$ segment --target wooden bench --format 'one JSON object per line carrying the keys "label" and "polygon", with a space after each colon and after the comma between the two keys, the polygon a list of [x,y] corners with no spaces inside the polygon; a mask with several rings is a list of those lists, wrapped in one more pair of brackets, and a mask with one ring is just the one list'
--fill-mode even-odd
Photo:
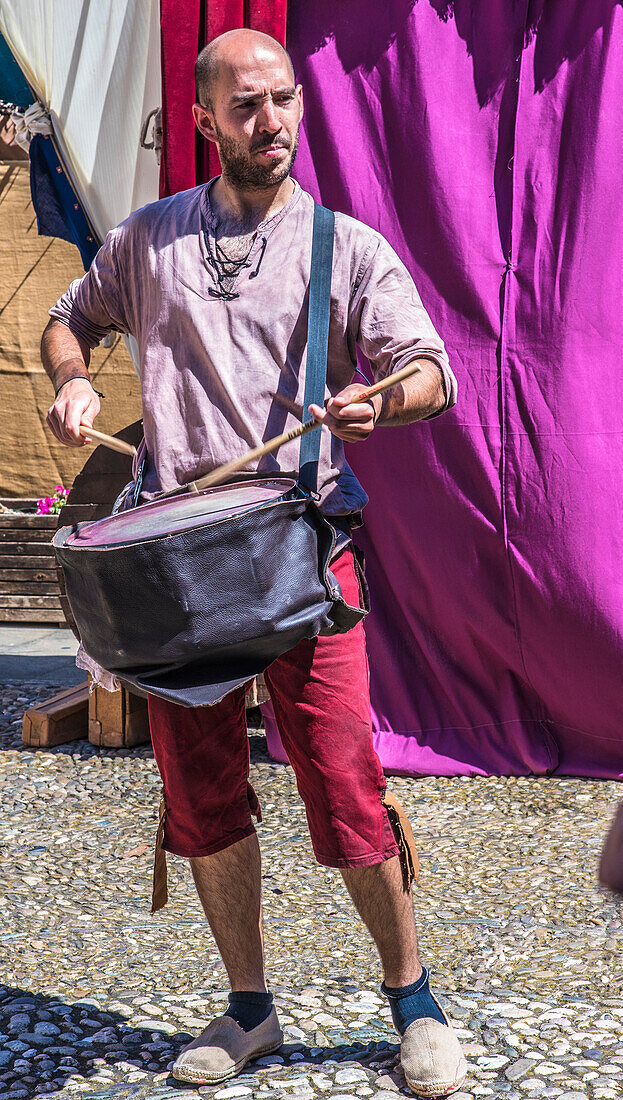
{"label": "wooden bench", "polygon": [[6,509],[30,507],[32,512],[0,511],[0,623],[49,623],[65,625],[65,617],[62,609],[54,555],[51,540],[57,527],[58,515],[36,515],[36,500],[14,500],[5,497],[0,502]]}

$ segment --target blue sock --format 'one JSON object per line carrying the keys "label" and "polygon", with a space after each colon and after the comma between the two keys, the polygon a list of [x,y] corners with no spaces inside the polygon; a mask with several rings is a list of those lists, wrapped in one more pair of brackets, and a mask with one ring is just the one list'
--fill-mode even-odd
{"label": "blue sock", "polygon": [[264,993],[252,991],[233,992],[228,995],[229,1007],[224,1015],[233,1018],[245,1032],[251,1031],[268,1018],[272,1009],[273,1001],[273,994],[269,992]]}
{"label": "blue sock", "polygon": [[432,1018],[443,1024],[447,1023],[429,988],[429,971],[424,967],[422,975],[417,982],[405,987],[389,988],[383,983],[380,989],[389,1000],[394,1025],[401,1036],[410,1024],[420,1018]]}

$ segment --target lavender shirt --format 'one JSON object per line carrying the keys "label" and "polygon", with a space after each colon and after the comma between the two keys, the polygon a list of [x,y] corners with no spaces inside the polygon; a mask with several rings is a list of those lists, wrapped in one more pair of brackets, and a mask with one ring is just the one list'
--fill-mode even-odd
{"label": "lavender shirt", "polygon": [[[299,423],[290,405],[303,405],[306,354],[306,295],[310,274],[313,198],[298,185],[284,208],[259,225],[248,263],[232,287],[238,297],[225,301],[210,294],[218,287],[208,256],[203,230],[210,236],[213,252],[215,221],[206,184],[139,209],[108,235],[87,274],[73,283],[49,313],[94,348],[111,329],[134,336],[139,347],[144,429],[149,460],[144,481],[144,491],[168,490],[192,480]],[[366,225],[344,214],[336,213],[326,396],[335,395],[353,379],[358,347],[369,360],[376,380],[397,370],[418,354],[436,361],[444,374],[447,408],[456,402],[456,384],[443,346],[423,306],[409,273],[385,239]],[[318,476],[323,511],[332,516],[359,511],[368,500],[345,460],[342,441],[323,430]],[[299,440],[260,461],[260,472],[298,472]]]}

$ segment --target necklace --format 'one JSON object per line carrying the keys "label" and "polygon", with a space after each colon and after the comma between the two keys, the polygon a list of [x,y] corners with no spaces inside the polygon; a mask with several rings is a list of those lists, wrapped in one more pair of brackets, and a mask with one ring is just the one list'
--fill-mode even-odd
{"label": "necklace", "polygon": [[[210,265],[215,273],[218,289],[210,288],[208,293],[213,297],[229,301],[239,297],[239,293],[233,291],[233,286],[237,278],[243,269],[250,267],[249,257],[257,240],[257,231],[253,234],[248,248],[245,254],[239,257],[230,257],[215,237],[215,250],[213,251],[208,231],[204,227],[203,232]],[[248,278],[255,278],[259,272],[266,246],[266,237],[263,237],[260,255],[255,269]]]}

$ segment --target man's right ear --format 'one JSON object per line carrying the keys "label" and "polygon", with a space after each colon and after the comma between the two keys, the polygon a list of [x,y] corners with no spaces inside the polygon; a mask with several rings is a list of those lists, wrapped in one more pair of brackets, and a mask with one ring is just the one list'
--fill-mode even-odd
{"label": "man's right ear", "polygon": [[209,141],[216,142],[217,138],[212,111],[197,102],[192,106],[193,114],[196,125],[201,134]]}

